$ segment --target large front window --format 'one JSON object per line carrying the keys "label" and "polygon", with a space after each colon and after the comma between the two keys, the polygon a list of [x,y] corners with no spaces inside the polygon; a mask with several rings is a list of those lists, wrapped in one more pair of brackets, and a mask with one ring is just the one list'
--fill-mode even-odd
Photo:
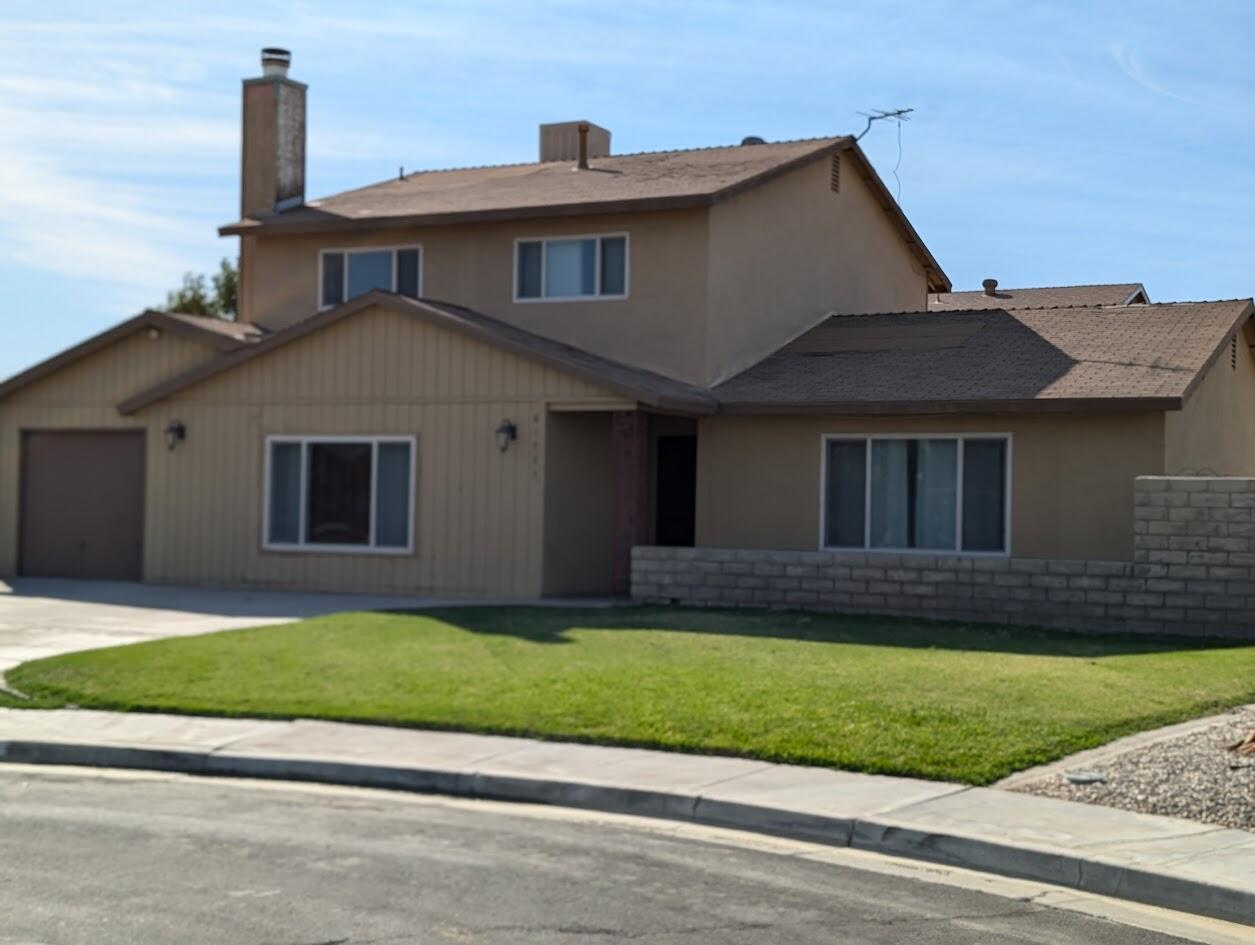
{"label": "large front window", "polygon": [[1004,553],[1009,549],[1007,533],[1009,442],[1005,436],[973,436],[953,437],[829,437],[824,442],[824,504],[823,543],[825,548]]}
{"label": "large front window", "polygon": [[403,552],[411,549],[414,452],[413,437],[272,437],[267,440],[267,471],[264,545],[268,548],[287,549]]}
{"label": "large front window", "polygon": [[329,308],[376,289],[419,299],[421,291],[421,248],[414,246],[395,248],[376,248],[356,250],[327,250],[320,253],[320,307]]}
{"label": "large front window", "polygon": [[521,301],[623,298],[627,295],[628,261],[627,237],[623,235],[521,240],[516,243],[515,300]]}

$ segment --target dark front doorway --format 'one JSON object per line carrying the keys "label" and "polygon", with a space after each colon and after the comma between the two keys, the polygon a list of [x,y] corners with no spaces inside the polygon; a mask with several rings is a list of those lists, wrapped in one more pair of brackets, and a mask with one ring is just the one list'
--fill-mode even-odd
{"label": "dark front doorway", "polygon": [[692,547],[695,540],[695,514],[697,439],[695,435],[660,435],[656,441],[656,456],[657,474],[655,503],[656,507],[655,544],[662,546]]}
{"label": "dark front doorway", "polygon": [[129,580],[141,580],[144,482],[144,435],[142,431],[26,432],[22,439],[22,467],[20,521],[20,572],[25,576]]}

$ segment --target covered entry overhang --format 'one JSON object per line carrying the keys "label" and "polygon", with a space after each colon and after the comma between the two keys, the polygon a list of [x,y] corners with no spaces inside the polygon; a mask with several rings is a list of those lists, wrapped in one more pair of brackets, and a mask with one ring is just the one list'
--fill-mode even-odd
{"label": "covered entry overhang", "polygon": [[626,402],[614,405],[551,405],[547,416],[546,445],[545,536],[543,593],[547,596],[594,595],[626,595],[630,590],[632,547],[636,545],[691,546],[695,538],[696,503],[697,422],[694,414],[659,411],[638,403]]}

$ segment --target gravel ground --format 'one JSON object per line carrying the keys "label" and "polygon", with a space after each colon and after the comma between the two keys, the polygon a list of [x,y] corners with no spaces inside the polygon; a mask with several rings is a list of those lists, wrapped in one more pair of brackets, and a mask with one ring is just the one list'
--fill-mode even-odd
{"label": "gravel ground", "polygon": [[1011,790],[1159,815],[1179,817],[1238,829],[1255,830],[1255,756],[1227,752],[1226,747],[1255,729],[1255,705],[1217,717],[1213,726],[1109,757],[1092,760],[1065,771],[1097,772],[1106,778],[1103,783],[1071,784],[1064,773],[1056,773],[1015,785]]}

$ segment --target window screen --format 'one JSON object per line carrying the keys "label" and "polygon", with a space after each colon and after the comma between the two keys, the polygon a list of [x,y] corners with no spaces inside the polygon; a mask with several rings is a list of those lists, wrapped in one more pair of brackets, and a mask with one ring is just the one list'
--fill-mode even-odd
{"label": "window screen", "polygon": [[416,249],[397,250],[396,263],[397,269],[396,290],[399,295],[417,299],[420,295],[420,251]]}
{"label": "window screen", "polygon": [[1002,440],[969,440],[964,443],[963,533],[963,550],[992,552],[1005,550],[1006,462],[1006,442]]}
{"label": "window screen", "polygon": [[325,307],[337,305],[344,301],[345,284],[344,279],[344,268],[345,258],[343,253],[327,253],[322,256],[322,287],[321,304]]}
{"label": "window screen", "polygon": [[827,446],[827,464],[825,542],[826,546],[836,548],[864,548],[865,536],[866,440],[829,440]]}
{"label": "window screen", "polygon": [[517,245],[518,260],[517,267],[517,297],[522,298],[540,298],[542,293],[542,266],[543,242],[522,242]]}

